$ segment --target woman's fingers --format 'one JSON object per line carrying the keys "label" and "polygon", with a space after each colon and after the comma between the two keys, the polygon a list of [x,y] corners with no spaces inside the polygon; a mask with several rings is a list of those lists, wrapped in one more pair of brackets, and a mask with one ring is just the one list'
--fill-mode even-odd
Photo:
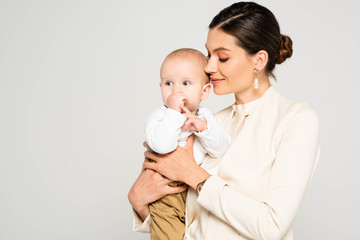
{"label": "woman's fingers", "polygon": [[145,170],[148,169],[158,172],[159,171],[158,166],[156,163],[157,162],[144,162],[144,168]]}
{"label": "woman's fingers", "polygon": [[145,151],[144,154],[145,157],[154,161],[157,161],[159,158],[158,154],[154,153],[155,152]]}
{"label": "woman's fingers", "polygon": [[143,143],[143,146],[148,149],[150,149],[150,148],[146,142],[145,140]]}
{"label": "woman's fingers", "polygon": [[145,167],[145,162],[143,162],[142,166],[142,170],[143,172],[146,168]]}
{"label": "woman's fingers", "polygon": [[184,184],[184,185],[176,187],[170,187],[169,185],[169,194],[179,193],[185,191],[188,187],[188,185]]}
{"label": "woman's fingers", "polygon": [[193,134],[189,136],[186,142],[186,144],[185,149],[189,151],[193,152],[193,147],[195,139],[195,135]]}

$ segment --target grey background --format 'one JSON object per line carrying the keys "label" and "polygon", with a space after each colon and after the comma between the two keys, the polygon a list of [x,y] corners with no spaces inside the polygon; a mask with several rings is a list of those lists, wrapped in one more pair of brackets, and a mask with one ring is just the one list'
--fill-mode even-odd
{"label": "grey background", "polygon": [[[140,170],[144,150],[142,146],[145,120],[149,113],[161,104],[159,81],[159,67],[166,54],[179,47],[194,47],[205,53],[207,26],[214,15],[234,1],[185,0],[127,1],[90,1],[0,0],[0,236],[0,240],[23,239],[88,239],[148,239],[147,235],[132,232],[132,214],[126,195]],[[295,223],[295,239],[359,239],[359,150],[360,146],[359,83],[359,27],[358,3],[354,1],[332,1],[309,0],[295,1],[259,1],[272,10],[278,19],[283,33],[290,35],[294,42],[294,56],[275,70],[279,82],[274,84],[284,95],[304,100],[317,111],[320,117],[322,155],[311,185],[300,208]],[[215,112],[233,103],[233,96],[217,96],[213,94],[203,105]]]}

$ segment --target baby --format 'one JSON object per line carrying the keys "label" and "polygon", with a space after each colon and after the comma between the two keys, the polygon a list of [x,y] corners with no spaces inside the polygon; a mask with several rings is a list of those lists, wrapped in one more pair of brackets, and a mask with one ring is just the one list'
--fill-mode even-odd
{"label": "baby", "polygon": [[[226,150],[230,142],[230,137],[218,124],[209,110],[203,107],[199,107],[201,101],[207,99],[211,89],[208,76],[204,70],[207,60],[203,54],[195,49],[183,48],[172,52],[164,59],[160,72],[161,81],[160,86],[164,105],[152,113],[147,120],[146,133],[146,141],[151,150],[157,153],[162,154],[169,153],[176,149],[178,145],[184,147],[187,139],[192,133],[196,136],[193,149],[195,161],[200,164],[207,153],[213,157],[220,157]],[[168,195],[151,204],[150,205],[151,227],[151,239],[154,240],[164,239],[179,240],[184,238],[185,226],[185,209],[186,191],[180,193]],[[178,186],[184,183],[180,182],[171,182],[169,186]]]}

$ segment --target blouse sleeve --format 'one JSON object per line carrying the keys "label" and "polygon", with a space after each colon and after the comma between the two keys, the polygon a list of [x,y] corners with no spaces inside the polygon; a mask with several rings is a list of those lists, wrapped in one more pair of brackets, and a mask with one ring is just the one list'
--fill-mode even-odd
{"label": "blouse sleeve", "polygon": [[138,232],[149,233],[150,231],[150,223],[151,219],[149,214],[144,221],[144,222],[141,220],[137,213],[133,210],[133,231]]}
{"label": "blouse sleeve", "polygon": [[282,239],[293,223],[297,211],[311,178],[319,156],[319,121],[316,113],[309,108],[303,108],[292,116],[285,127],[272,168],[271,176],[269,182],[266,195],[260,200],[255,200],[229,187],[225,180],[217,176],[212,176],[206,181],[198,198],[198,203],[210,211],[218,217],[236,229],[241,234],[251,239],[264,239],[268,240],[277,239]]}

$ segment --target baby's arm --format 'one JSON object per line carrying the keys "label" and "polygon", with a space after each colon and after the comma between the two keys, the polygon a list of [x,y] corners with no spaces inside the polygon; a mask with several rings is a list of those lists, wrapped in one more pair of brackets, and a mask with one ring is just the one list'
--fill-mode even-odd
{"label": "baby's arm", "polygon": [[210,156],[214,157],[218,157],[222,156],[227,149],[230,143],[231,138],[219,124],[216,120],[213,115],[208,109],[201,107],[199,110],[199,115],[205,119],[207,123],[207,130],[200,132],[194,132],[200,142],[207,151]]}
{"label": "baby's arm", "polygon": [[149,117],[147,121],[145,136],[146,136],[146,141],[150,148],[155,152],[162,154],[168,153],[176,149],[181,128],[187,118],[184,115],[177,111],[170,108],[163,106],[152,113]]}

